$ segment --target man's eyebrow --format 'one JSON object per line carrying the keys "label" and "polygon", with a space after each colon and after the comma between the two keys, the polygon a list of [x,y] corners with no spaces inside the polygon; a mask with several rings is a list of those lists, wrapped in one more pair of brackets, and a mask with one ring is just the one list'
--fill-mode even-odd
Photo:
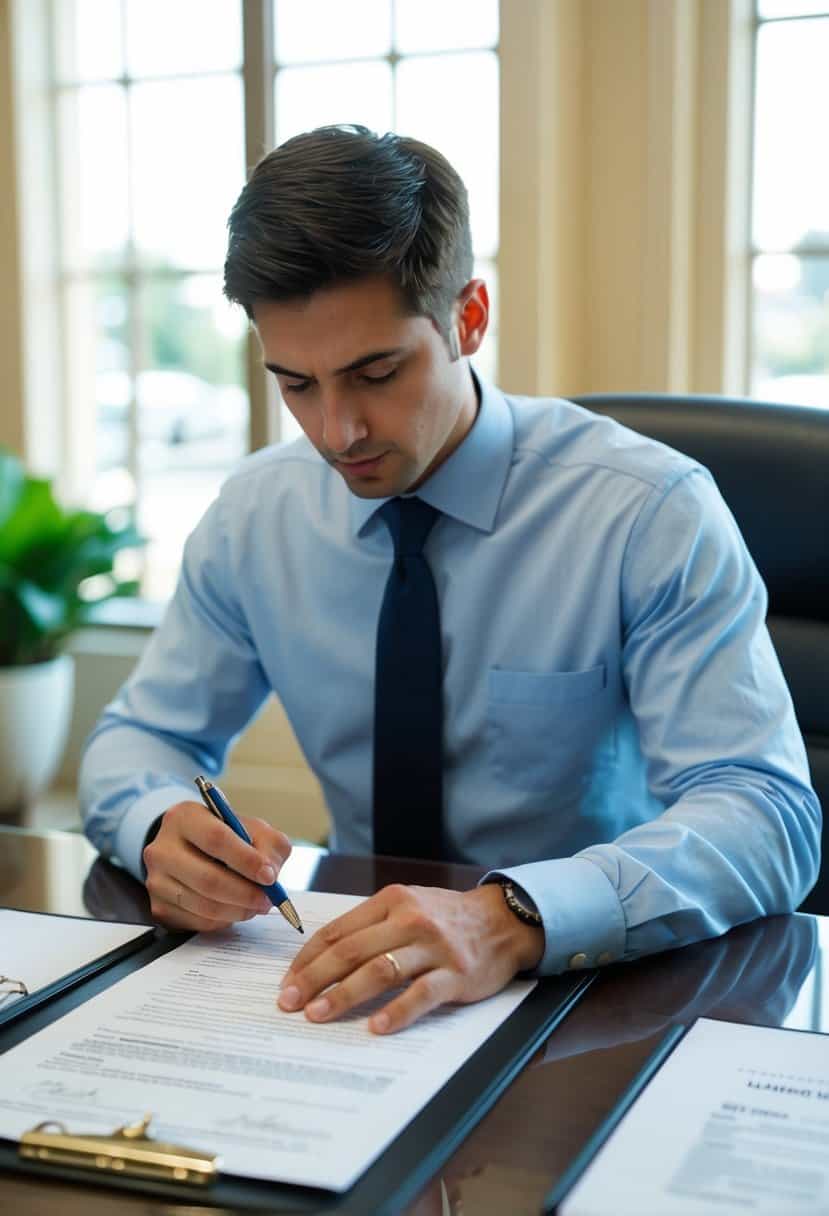
{"label": "man's eyebrow", "polygon": [[[340,375],[363,367],[373,362],[394,356],[403,352],[405,348],[398,347],[367,354],[358,358],[346,365],[335,370],[334,375]],[[275,374],[303,380],[310,380],[314,378],[305,373],[288,369],[278,364],[266,362],[265,367]]]}

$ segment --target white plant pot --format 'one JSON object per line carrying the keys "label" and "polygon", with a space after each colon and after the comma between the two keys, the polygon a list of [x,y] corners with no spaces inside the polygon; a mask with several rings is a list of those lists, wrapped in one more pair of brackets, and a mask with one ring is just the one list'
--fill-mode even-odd
{"label": "white plant pot", "polygon": [[0,668],[0,813],[20,810],[30,804],[51,782],[63,754],[71,718],[74,683],[74,661],[70,655],[61,655],[51,661],[23,666]]}

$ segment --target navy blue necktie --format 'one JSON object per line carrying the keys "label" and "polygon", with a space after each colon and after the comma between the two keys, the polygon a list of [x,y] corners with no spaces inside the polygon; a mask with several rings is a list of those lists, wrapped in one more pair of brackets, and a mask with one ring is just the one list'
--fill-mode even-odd
{"label": "navy blue necktie", "polygon": [[442,753],[443,731],[441,642],[438,601],[433,576],[421,549],[440,512],[418,498],[389,499],[379,511],[393,538],[395,553],[380,612],[377,635],[374,736],[374,851],[378,854],[435,859],[443,856],[442,815]]}

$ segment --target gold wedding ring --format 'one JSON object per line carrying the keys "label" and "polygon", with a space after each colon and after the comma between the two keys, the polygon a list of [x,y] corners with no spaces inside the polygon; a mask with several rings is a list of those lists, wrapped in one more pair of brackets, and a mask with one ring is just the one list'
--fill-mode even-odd
{"label": "gold wedding ring", "polygon": [[394,969],[395,975],[394,979],[396,984],[402,980],[402,970],[399,962],[392,952],[384,952],[383,957],[387,959]]}
{"label": "gold wedding ring", "polygon": [[184,888],[180,885],[176,894],[176,903],[179,908],[181,908],[181,900],[183,893]]}

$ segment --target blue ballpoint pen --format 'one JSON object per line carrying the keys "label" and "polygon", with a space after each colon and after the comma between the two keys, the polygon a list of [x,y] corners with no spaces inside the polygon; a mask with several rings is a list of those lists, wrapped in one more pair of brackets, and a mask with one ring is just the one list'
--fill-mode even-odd
{"label": "blue ballpoint pen", "polygon": [[[248,844],[253,844],[250,836],[229,805],[221,790],[211,782],[200,775],[194,780],[208,810],[219,818],[238,836]],[[305,932],[295,908],[279,881],[262,887],[265,893],[284,918],[301,933]]]}

